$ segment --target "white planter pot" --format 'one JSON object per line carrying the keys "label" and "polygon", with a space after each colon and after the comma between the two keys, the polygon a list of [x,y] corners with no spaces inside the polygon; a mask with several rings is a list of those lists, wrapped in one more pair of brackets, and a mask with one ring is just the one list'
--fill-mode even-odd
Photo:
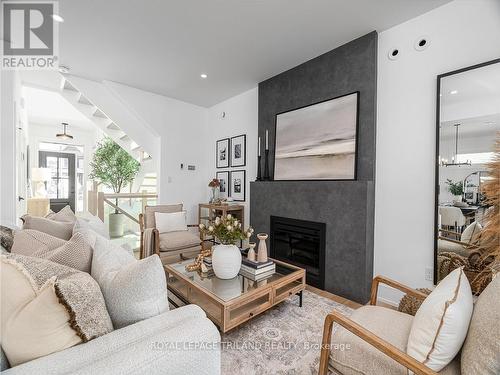
{"label": "white planter pot", "polygon": [[212,264],[213,270],[216,276],[221,279],[231,279],[237,276],[241,266],[242,257],[240,251],[238,247],[234,245],[215,245],[212,250]]}
{"label": "white planter pot", "polygon": [[124,220],[125,218],[123,214],[110,213],[109,216],[109,233],[110,237],[114,238],[115,237],[122,237],[124,233]]}

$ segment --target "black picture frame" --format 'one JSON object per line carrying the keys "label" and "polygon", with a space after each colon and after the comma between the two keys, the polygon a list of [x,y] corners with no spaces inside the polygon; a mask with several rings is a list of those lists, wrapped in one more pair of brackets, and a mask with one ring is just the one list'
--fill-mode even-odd
{"label": "black picture frame", "polygon": [[[359,124],[360,102],[360,91],[354,91],[339,96],[333,97],[323,100],[309,104],[284,111],[280,112],[275,115],[274,130],[274,143],[273,172],[272,180],[277,181],[283,181],[287,182],[294,181],[306,181],[310,182],[319,181],[356,181],[358,173],[358,167],[359,135]],[[275,176],[276,164],[276,160],[275,153],[276,155],[277,131],[277,119],[279,115],[287,113],[293,111],[305,108],[326,102],[348,96],[356,93],[356,127],[354,165],[354,171],[353,178],[347,179],[282,179],[276,180]]]}
{"label": "black picture frame", "polygon": [[446,77],[476,69],[495,64],[500,63],[500,58],[492,60],[441,74],[437,76],[436,115],[436,121],[435,168],[435,179],[434,183],[435,187],[434,218],[434,256],[433,279],[434,286],[436,285],[438,280],[437,269],[437,262],[438,244],[439,232],[438,228],[439,222],[439,162],[440,164],[439,158],[440,152],[439,148],[440,138],[440,116],[441,94],[441,80]]}
{"label": "black picture frame", "polygon": [[[230,195],[233,200],[243,202],[246,200],[246,170],[237,170],[231,171],[230,180]],[[234,183],[235,175],[240,176],[241,180],[239,183]],[[239,185],[239,190],[238,188]]]}
{"label": "black picture frame", "polygon": [[[230,157],[231,167],[245,167],[246,165],[246,154],[247,156],[246,147],[246,134],[235,136],[230,138]],[[237,152],[234,147],[238,145],[239,144],[243,145],[241,150],[239,150],[240,154],[240,157],[238,157]],[[236,143],[238,139],[242,139],[242,142],[240,142]],[[240,158],[242,158],[242,163],[238,163]]]}
{"label": "black picture frame", "polygon": [[[217,169],[230,167],[231,163],[230,162],[230,140],[229,138],[225,138],[216,141],[216,167]],[[222,147],[224,147],[225,145],[225,161],[224,159],[223,163],[220,157],[220,152],[222,152]]]}
{"label": "black picture frame", "polygon": [[230,188],[231,184],[230,173],[229,171],[219,171],[216,173],[216,177],[219,181],[224,180],[226,183],[225,188],[225,192],[222,191],[223,187],[223,186],[222,182],[219,188],[220,198],[226,198],[230,197],[230,192],[231,194]]}

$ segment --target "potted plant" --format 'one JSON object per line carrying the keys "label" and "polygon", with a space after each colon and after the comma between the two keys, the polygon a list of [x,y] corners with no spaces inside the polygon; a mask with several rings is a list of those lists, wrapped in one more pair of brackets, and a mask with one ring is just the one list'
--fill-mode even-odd
{"label": "potted plant", "polygon": [[200,231],[206,235],[213,236],[221,243],[212,247],[212,264],[213,270],[216,276],[221,279],[232,279],[237,275],[240,269],[242,259],[240,249],[235,245],[236,241],[250,238],[254,231],[251,227],[243,230],[241,222],[230,214],[224,217],[218,217],[207,225],[200,224]]}
{"label": "potted plant", "polygon": [[[114,193],[120,193],[122,188],[133,181],[139,170],[141,164],[110,138],[106,137],[98,144],[90,164],[91,170],[89,177],[96,180],[112,189]],[[119,237],[123,236],[124,229],[123,228],[124,216],[116,208],[114,212],[109,215],[109,231],[111,237]],[[115,205],[118,206],[118,198],[115,198]]]}
{"label": "potted plant", "polygon": [[463,185],[462,181],[454,182],[450,179],[446,179],[446,184],[448,185],[448,189],[453,196],[455,197],[454,202],[457,203],[462,202],[463,189]]}

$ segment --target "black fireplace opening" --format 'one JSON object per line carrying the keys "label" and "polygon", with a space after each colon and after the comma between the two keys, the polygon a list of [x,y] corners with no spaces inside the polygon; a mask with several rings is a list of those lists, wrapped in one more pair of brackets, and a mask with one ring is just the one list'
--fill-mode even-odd
{"label": "black fireplace opening", "polygon": [[270,253],[272,258],[286,262],[300,267],[306,269],[306,283],[324,290],[325,268],[325,246],[326,224],[322,223],[283,217],[271,216],[270,225]]}

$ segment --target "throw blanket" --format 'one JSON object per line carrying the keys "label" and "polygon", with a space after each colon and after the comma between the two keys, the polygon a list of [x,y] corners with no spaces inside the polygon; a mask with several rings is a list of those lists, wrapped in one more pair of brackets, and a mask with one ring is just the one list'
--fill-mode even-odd
{"label": "throw blanket", "polygon": [[143,243],[144,245],[142,250],[141,259],[148,257],[154,254],[155,254],[155,244],[153,232],[153,228],[145,228],[143,234]]}

